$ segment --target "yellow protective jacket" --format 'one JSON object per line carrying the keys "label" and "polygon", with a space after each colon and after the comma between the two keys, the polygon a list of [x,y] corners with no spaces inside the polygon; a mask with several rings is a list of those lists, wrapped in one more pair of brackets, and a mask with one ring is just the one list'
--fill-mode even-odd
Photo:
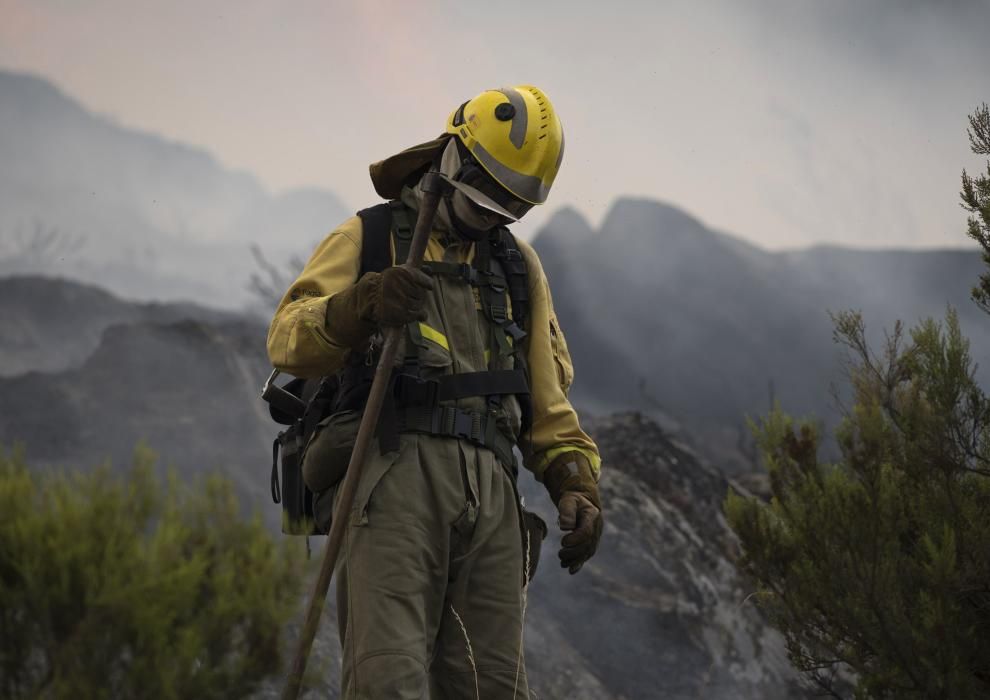
{"label": "yellow protective jacket", "polygon": [[[298,377],[317,377],[334,373],[342,367],[349,349],[336,344],[325,329],[327,302],[331,296],[356,283],[360,269],[362,241],[362,219],[356,215],[344,222],[321,242],[280,303],[269,329],[267,344],[269,357],[274,367]],[[532,428],[526,440],[520,442],[524,465],[542,481],[542,472],[555,456],[575,449],[587,457],[597,476],[601,462],[597,446],[582,429],[567,394],[573,379],[573,368],[565,339],[554,311],[548,283],[537,254],[524,240],[516,239],[527,266],[529,289],[529,314],[526,340],[533,414]],[[434,230],[424,256],[425,261],[442,261],[445,249],[440,232]],[[464,248],[467,257],[458,262],[472,262],[474,244]],[[446,339],[456,345],[457,337]]]}

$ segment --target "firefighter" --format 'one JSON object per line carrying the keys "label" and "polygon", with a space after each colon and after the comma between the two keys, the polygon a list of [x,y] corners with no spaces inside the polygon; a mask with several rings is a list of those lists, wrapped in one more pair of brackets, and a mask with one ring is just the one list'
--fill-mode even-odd
{"label": "firefighter", "polygon": [[[597,486],[601,461],[597,447],[581,427],[567,396],[574,370],[541,264],[532,246],[512,236],[506,227],[546,200],[563,158],[564,140],[560,121],[547,95],[532,85],[521,85],[483,92],[452,111],[443,136],[371,165],[370,172],[376,191],[389,202],[346,220],[321,242],[280,303],[268,333],[268,352],[274,367],[300,377],[340,376],[340,398],[325,426],[355,426],[362,404],[383,327],[403,326],[404,339],[388,400],[350,512],[331,512],[340,468],[318,460],[303,467],[324,518],[349,518],[337,579],[337,604],[342,656],[342,698],[421,698],[429,687],[431,698],[529,698],[521,647],[525,585],[535,564],[532,552],[542,535],[522,508],[515,483],[518,447],[522,465],[544,484],[559,512],[561,566],[575,574],[597,548],[604,520]],[[438,169],[446,186],[420,270],[402,264],[422,193],[419,180],[429,168]],[[378,271],[367,261],[386,256]],[[371,235],[383,225],[386,237]]]}

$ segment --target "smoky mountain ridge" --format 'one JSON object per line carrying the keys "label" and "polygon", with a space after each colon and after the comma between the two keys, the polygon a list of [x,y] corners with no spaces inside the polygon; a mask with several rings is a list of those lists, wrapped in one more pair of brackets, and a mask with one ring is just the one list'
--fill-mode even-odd
{"label": "smoky mountain ridge", "polygon": [[300,188],[278,193],[269,193],[253,175],[224,167],[206,150],[118,124],[114,119],[94,113],[41,77],[0,70],[0,227],[0,276],[27,275],[61,276],[96,284],[126,298],[147,301],[194,300],[204,305],[238,310],[253,301],[246,284],[257,267],[250,246],[258,245],[268,258],[280,261],[312,246],[352,212],[331,192],[316,188]]}
{"label": "smoky mountain ridge", "polygon": [[985,366],[990,348],[990,321],[970,299],[970,288],[984,268],[976,250],[858,250],[821,246],[797,251],[769,252],[708,227],[674,206],[644,199],[619,199],[596,231],[573,210],[559,211],[533,239],[551,284],[554,303],[575,365],[574,402],[597,414],[632,408],[647,411],[685,428],[720,466],[733,472],[754,469],[752,455],[741,459],[740,446],[749,438],[743,417],[764,415],[774,399],[795,415],[815,415],[834,424],[839,414],[828,387],[842,384],[840,349],[833,343],[830,313],[853,308],[863,312],[871,339],[878,342],[899,318],[909,325],[925,317],[943,318],[949,304],[958,311],[963,332],[969,337],[974,358]]}

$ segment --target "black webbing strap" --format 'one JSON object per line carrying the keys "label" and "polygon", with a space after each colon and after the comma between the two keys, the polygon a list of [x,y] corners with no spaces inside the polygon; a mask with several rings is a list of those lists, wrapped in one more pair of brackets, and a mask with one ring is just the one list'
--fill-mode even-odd
{"label": "black webbing strap", "polygon": [[458,279],[475,286],[479,285],[479,280],[477,270],[468,263],[458,263],[429,261],[422,264],[421,268],[426,274],[442,276]]}
{"label": "black webbing strap", "polygon": [[500,263],[507,281],[512,308],[513,318],[520,327],[524,327],[528,312],[529,297],[528,290],[528,276],[526,264],[515,238],[507,228],[501,227],[493,232],[491,247],[492,257]]}
{"label": "black webbing strap", "polygon": [[[527,324],[529,309],[528,272],[525,260],[512,233],[506,227],[498,227],[491,235],[491,256],[501,267],[507,282],[512,312],[512,319],[504,328],[514,339],[514,367],[529,377],[529,369],[525,353],[520,351],[522,339],[527,335],[523,329]],[[533,410],[531,397],[528,393],[517,395],[521,413],[521,429],[523,434],[527,433],[532,426]]]}
{"label": "black webbing strap", "polygon": [[438,400],[458,399],[473,396],[479,396],[513,394],[529,394],[529,386],[524,372],[512,368],[511,370],[495,370],[482,372],[460,373],[441,377],[438,381]]}
{"label": "black webbing strap", "polygon": [[[394,200],[389,203],[391,210],[391,221],[395,244],[395,264],[402,264],[407,260],[413,234],[410,217],[406,205],[400,200]],[[414,320],[406,324],[405,331],[406,339],[403,363],[404,371],[419,374],[419,350],[427,344],[422,335],[418,321]]]}
{"label": "black webbing strap", "polygon": [[[475,242],[475,263],[479,272],[479,278],[480,282],[478,287],[482,310],[485,316],[494,327],[490,335],[494,345],[493,350],[503,357],[507,357],[513,352],[512,347],[504,330],[505,325],[510,322],[509,315],[509,310],[505,302],[506,283],[504,277],[493,269],[490,242],[488,238]],[[495,353],[491,354],[493,361]]]}
{"label": "black webbing strap", "polygon": [[[529,393],[516,395],[520,409],[521,434],[525,435],[531,430],[533,419],[533,406],[532,397]],[[514,355],[514,365],[516,370],[522,372],[527,379],[527,384],[529,384],[529,372],[528,363],[524,353],[519,352]]]}
{"label": "black webbing strap", "polygon": [[412,240],[413,231],[407,208],[400,200],[394,200],[388,203],[391,210],[391,224],[394,228],[395,238],[395,264],[404,264],[407,259]]}
{"label": "black webbing strap", "polygon": [[515,466],[515,458],[513,452],[514,440],[501,432],[497,425],[496,416],[480,411],[467,411],[454,407],[407,406],[399,409],[398,421],[399,429],[404,432],[418,432],[447,437],[465,439],[477,445],[492,450],[500,461],[507,466]]}
{"label": "black webbing strap", "polygon": [[[395,402],[391,399],[392,391],[390,386],[386,391],[386,399],[382,404],[381,411],[375,434],[379,442],[379,450],[382,455],[392,451],[398,451],[400,447],[398,411]],[[390,376],[390,383],[394,381],[395,375]]]}
{"label": "black webbing strap", "polygon": [[[380,272],[393,265],[392,246],[392,231],[396,229],[395,243],[397,260],[401,262],[406,259],[411,242],[412,233],[407,210],[401,201],[385,202],[357,212],[362,221],[362,247],[360,276],[369,271]],[[395,407],[391,401],[384,401],[376,431],[381,453],[399,450],[399,440]],[[342,393],[349,394],[361,393],[363,385],[352,387],[345,382],[341,386]],[[360,380],[355,374],[352,379]]]}
{"label": "black webbing strap", "polygon": [[463,373],[446,375],[430,380],[423,380],[416,376],[407,374],[398,374],[394,379],[394,396],[403,404],[414,405],[434,405],[441,401],[455,400],[475,396],[489,396],[511,394],[529,394],[529,388],[525,373],[518,369]]}
{"label": "black webbing strap", "polygon": [[392,223],[392,212],[388,203],[383,203],[357,212],[362,221],[361,267],[359,277],[370,271],[379,272],[392,265],[390,242],[390,234]]}

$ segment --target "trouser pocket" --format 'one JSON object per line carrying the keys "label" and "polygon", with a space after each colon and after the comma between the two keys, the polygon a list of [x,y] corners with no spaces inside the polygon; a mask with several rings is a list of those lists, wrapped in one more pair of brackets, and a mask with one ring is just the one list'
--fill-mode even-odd
{"label": "trouser pocket", "polygon": [[478,516],[478,510],[473,502],[467,502],[459,517],[455,520],[451,527],[450,534],[448,580],[452,582],[456,580],[466,558],[471,551],[472,540]]}

